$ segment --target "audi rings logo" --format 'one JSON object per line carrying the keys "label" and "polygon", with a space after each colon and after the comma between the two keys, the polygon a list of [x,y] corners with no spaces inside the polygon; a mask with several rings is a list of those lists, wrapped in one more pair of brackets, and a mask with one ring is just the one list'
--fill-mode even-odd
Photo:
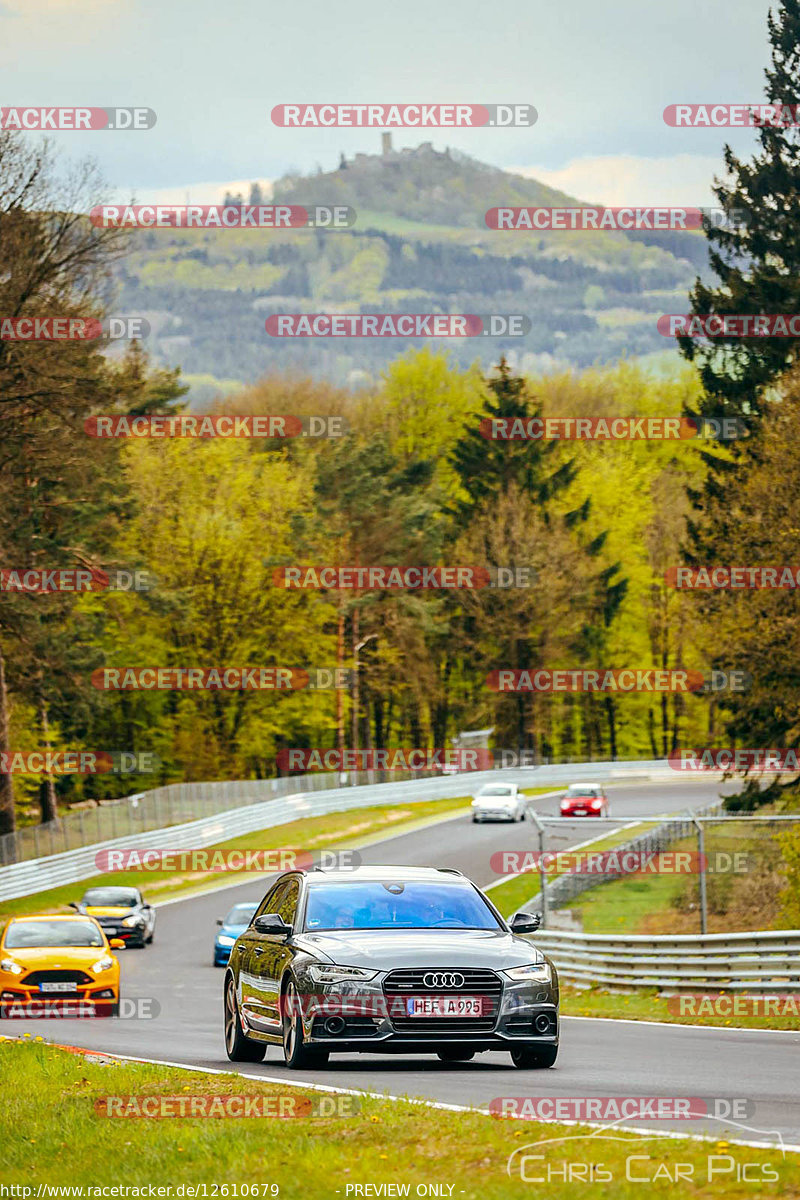
{"label": "audi rings logo", "polygon": [[436,989],[437,988],[459,988],[463,987],[465,980],[463,974],[456,972],[428,972],[423,977],[423,983],[426,988]]}

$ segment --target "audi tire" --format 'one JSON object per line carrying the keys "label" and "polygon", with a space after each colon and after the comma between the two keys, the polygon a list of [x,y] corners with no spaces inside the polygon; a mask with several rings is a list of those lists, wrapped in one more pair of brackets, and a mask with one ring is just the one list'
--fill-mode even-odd
{"label": "audi tire", "polygon": [[558,1045],[551,1045],[541,1046],[534,1043],[525,1043],[512,1049],[511,1054],[512,1060],[515,1066],[522,1069],[548,1068],[553,1066],[556,1061],[558,1053]]}
{"label": "audi tire", "polygon": [[306,1069],[323,1066],[328,1062],[329,1054],[327,1050],[307,1046],[304,1041],[299,999],[294,981],[290,979],[283,992],[283,1006],[282,1023],[284,1056],[287,1066],[291,1069]]}
{"label": "audi tire", "polygon": [[244,1035],[236,1001],[233,977],[229,975],[226,980],[224,998],[225,1017],[224,1028],[224,1037],[227,1055],[230,1060],[236,1062],[261,1062],[266,1054],[266,1044],[253,1042]]}

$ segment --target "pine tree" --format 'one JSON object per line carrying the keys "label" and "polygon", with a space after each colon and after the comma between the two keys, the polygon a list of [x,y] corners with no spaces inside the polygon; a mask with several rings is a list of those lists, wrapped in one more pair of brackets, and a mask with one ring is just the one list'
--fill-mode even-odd
{"label": "pine tree", "polygon": [[[544,572],[553,572],[532,590],[494,590],[447,598],[468,674],[479,675],[488,650],[503,657],[490,665],[533,670],[547,659],[569,650],[588,665],[602,650],[608,628],[626,593],[627,581],[619,578],[619,564],[604,565],[598,560],[607,535],[582,536],[591,511],[588,499],[572,511],[560,512],[554,503],[575,479],[577,469],[573,459],[562,460],[557,441],[485,439],[476,420],[456,444],[451,459],[465,495],[450,510],[462,542],[477,550],[481,565],[526,565],[517,555],[538,560],[542,554]],[[549,720],[536,716],[534,696],[520,694],[499,698],[493,716],[498,744],[540,754],[550,751],[543,731]],[[524,377],[514,375],[503,357],[494,376],[487,381],[489,393],[482,416],[484,420],[528,421],[541,415]],[[615,754],[614,711],[608,713],[609,743]]]}
{"label": "pine tree", "polygon": [[[761,149],[749,164],[741,161],[727,145],[724,151],[725,165],[734,182],[719,182],[713,191],[729,219],[724,227],[714,228],[708,219],[705,223],[711,265],[721,284],[709,289],[698,279],[691,294],[692,312],[698,316],[736,314],[791,314],[800,312],[800,125],[762,125],[758,133]],[[752,427],[764,413],[766,387],[797,360],[800,337],[714,338],[710,346],[688,336],[678,338],[683,355],[697,364],[707,396],[702,406],[703,415],[740,417]],[[800,75],[800,0],[781,0],[778,12],[767,17],[773,64],[765,70],[767,103],[797,108]]]}
{"label": "pine tree", "polygon": [[[507,489],[513,483],[538,503],[543,504],[568,486],[576,472],[571,460],[551,468],[550,461],[557,449],[557,442],[522,440],[497,440],[484,437],[476,423],[456,444],[451,460],[467,497],[456,504],[453,514],[459,525],[466,525],[475,509]],[[526,421],[539,415],[539,411],[528,392],[525,378],[513,375],[504,356],[498,365],[497,374],[488,380],[489,396],[481,417],[485,420]]]}

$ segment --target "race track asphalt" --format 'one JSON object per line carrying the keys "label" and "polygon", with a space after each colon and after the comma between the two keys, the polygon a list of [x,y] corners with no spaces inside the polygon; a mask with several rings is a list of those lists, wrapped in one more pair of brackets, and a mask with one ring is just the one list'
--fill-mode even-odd
{"label": "race track asphalt", "polygon": [[[742,1125],[712,1119],[664,1122],[636,1120],[629,1124],[680,1133],[705,1133],[733,1140],[800,1143],[800,1032],[746,1031],[567,1017],[562,1020],[561,1050],[556,1068],[540,1071],[515,1070],[507,1053],[483,1053],[467,1064],[444,1065],[434,1056],[333,1055],[330,1067],[312,1072],[288,1072],[279,1047],[269,1047],[264,1064],[244,1065],[241,1073],[383,1093],[481,1107],[500,1096],[600,1097],[613,1096],[748,1098],[755,1107]],[[211,965],[215,922],[236,901],[262,898],[268,881],[263,877],[216,891],[159,905],[154,945],[121,953],[123,997],[156,1000],[160,1012],[154,1019],[86,1020],[8,1020],[1,1023],[4,1034],[38,1034],[57,1043],[200,1067],[236,1069],[226,1058],[222,1035],[222,970]],[[533,824],[474,824],[462,815],[415,831],[397,834],[360,850],[363,862],[456,867],[484,887],[495,879],[489,860],[496,850],[537,846]],[[717,782],[691,781],[611,785],[608,789],[612,816],[622,822],[641,816],[701,807],[712,802],[726,789]],[[548,827],[548,848],[567,848],[613,827],[585,819]],[[532,800],[542,815],[556,815],[556,799]]]}

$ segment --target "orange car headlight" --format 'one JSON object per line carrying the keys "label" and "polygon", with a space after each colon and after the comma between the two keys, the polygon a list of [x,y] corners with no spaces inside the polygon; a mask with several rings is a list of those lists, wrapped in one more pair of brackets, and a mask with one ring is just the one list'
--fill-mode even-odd
{"label": "orange car headlight", "polygon": [[20,964],[11,959],[3,959],[0,963],[0,968],[5,972],[15,975],[21,975],[25,969]]}
{"label": "orange car headlight", "polygon": [[105,956],[93,964],[92,969],[95,972],[99,973],[111,969],[114,964],[114,959],[109,956]]}

